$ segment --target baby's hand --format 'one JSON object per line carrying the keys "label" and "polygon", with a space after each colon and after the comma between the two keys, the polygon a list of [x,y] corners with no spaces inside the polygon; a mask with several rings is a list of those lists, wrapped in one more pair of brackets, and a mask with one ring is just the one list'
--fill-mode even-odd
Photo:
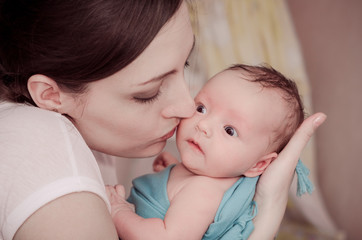
{"label": "baby's hand", "polygon": [[114,186],[106,186],[106,192],[110,202],[111,206],[111,214],[113,219],[118,213],[120,213],[126,211],[130,211],[135,212],[135,208],[134,205],[126,201],[125,196],[125,189],[123,185],[118,185]]}
{"label": "baby's hand", "polygon": [[162,152],[162,153],[158,155],[155,159],[153,163],[153,168],[154,172],[159,172],[161,171],[171,164],[176,164],[180,162],[171,154],[167,152]]}

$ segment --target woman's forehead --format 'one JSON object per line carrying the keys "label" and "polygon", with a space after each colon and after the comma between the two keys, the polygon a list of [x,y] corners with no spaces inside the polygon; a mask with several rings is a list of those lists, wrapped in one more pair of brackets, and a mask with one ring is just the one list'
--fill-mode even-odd
{"label": "woman's forehead", "polygon": [[[129,81],[131,85],[138,85],[158,77],[168,75],[167,73],[179,72],[184,70],[184,65],[190,54],[194,45],[194,37],[191,25],[188,18],[187,10],[182,5],[178,13],[174,16],[156,36],[146,49],[130,64],[128,66],[121,70],[122,74],[129,77]],[[185,14],[181,13],[186,10]]]}

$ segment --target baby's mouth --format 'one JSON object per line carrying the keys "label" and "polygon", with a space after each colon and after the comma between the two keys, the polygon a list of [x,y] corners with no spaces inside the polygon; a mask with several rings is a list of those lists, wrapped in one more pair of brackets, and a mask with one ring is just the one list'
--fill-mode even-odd
{"label": "baby's mouth", "polygon": [[204,153],[198,143],[191,139],[187,141],[191,147],[195,149],[203,154],[204,154]]}

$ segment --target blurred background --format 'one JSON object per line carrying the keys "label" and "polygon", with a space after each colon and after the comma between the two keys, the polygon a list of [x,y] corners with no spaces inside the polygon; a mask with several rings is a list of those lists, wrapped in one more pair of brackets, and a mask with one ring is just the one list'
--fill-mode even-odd
{"label": "blurred background", "polygon": [[[297,82],[308,113],[325,112],[329,118],[319,129],[302,154],[301,158],[311,171],[311,178],[315,186],[313,194],[296,197],[296,187],[294,183],[290,192],[290,198],[285,216],[277,237],[278,240],[291,239],[346,239],[357,240],[362,239],[362,176],[361,172],[362,168],[362,0],[198,0],[194,0],[194,6],[189,9],[193,20],[197,44],[191,60],[191,69],[186,73],[193,96],[212,75],[234,63],[258,64],[267,63]],[[125,184],[128,190],[132,178],[151,171],[152,159],[117,159],[118,181]],[[173,140],[168,144],[167,149],[177,155]],[[102,173],[107,174],[106,167]]]}

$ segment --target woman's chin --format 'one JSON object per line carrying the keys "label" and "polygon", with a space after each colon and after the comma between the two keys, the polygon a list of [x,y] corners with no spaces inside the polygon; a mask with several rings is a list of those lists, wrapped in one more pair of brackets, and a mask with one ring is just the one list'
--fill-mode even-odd
{"label": "woman's chin", "polygon": [[136,148],[128,147],[127,150],[125,148],[119,149],[100,149],[92,148],[92,149],[106,154],[124,158],[144,158],[153,157],[157,155],[163,150],[166,145],[166,141],[161,141],[145,146]]}
{"label": "woman's chin", "polygon": [[131,152],[126,153],[126,156],[122,156],[124,157],[129,158],[145,158],[157,156],[159,154],[160,154],[166,145],[166,141],[161,141],[163,142],[158,142],[146,147],[142,149],[137,149]]}

